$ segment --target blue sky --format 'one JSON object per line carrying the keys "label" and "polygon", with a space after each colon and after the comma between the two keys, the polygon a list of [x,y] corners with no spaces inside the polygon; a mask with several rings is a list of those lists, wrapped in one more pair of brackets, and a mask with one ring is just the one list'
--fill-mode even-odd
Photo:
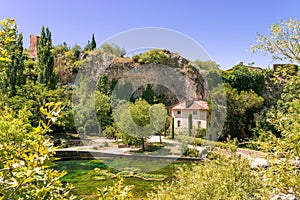
{"label": "blue sky", "polygon": [[143,0],[87,0],[83,1],[53,0],[44,1],[32,0],[23,1],[11,0],[0,0],[0,20],[9,17],[15,18],[19,27],[19,31],[24,33],[24,46],[28,47],[30,34],[34,34],[38,35],[42,26],[48,26],[52,33],[52,38],[55,45],[65,42],[71,46],[77,44],[84,46],[94,32],[98,46],[112,36],[121,32],[136,28],[149,27],[158,27],[170,29],[180,32],[192,38],[206,50],[212,60],[220,64],[223,69],[229,68],[242,61],[245,63],[255,62],[256,66],[268,67],[273,64],[271,57],[266,57],[262,55],[257,55],[245,50],[255,43],[256,33],[268,34],[271,23],[277,23],[282,19],[295,18],[300,20],[300,0],[197,0],[184,1],[168,0],[153,0],[149,1]]}

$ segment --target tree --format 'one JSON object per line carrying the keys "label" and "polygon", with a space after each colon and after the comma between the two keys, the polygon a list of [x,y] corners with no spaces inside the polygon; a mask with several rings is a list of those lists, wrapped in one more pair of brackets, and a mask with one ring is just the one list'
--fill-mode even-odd
{"label": "tree", "polygon": [[100,49],[105,53],[109,53],[115,55],[117,57],[123,57],[126,53],[125,49],[121,48],[118,46],[114,44],[104,43],[103,46],[102,44]]}
{"label": "tree", "polygon": [[110,97],[98,91],[96,91],[95,94],[95,110],[97,115],[98,121],[102,129],[103,129],[107,126],[112,124],[111,113],[111,101]]}
{"label": "tree", "polygon": [[221,136],[220,137],[221,140],[225,140],[229,137],[235,138],[235,137],[241,140],[248,137],[252,136],[252,129],[255,124],[254,117],[254,113],[256,113],[260,110],[264,100],[263,98],[259,96],[252,90],[248,91],[242,91],[239,93],[236,88],[232,88],[229,84],[225,84],[225,88],[226,98],[227,114]]}
{"label": "tree", "polygon": [[37,56],[39,72],[38,79],[39,82],[46,85],[47,87],[52,89],[56,87],[56,82],[57,82],[55,73],[54,72],[54,57],[52,51],[51,53],[52,48],[52,44],[51,33],[48,27],[44,28],[44,25],[41,29],[41,32],[39,40],[38,51]]}
{"label": "tree", "polygon": [[192,63],[201,70],[211,71],[215,70],[219,70],[219,66],[220,68],[219,64],[218,64],[214,61],[210,60],[204,61],[202,61],[198,59],[197,59]]}
{"label": "tree", "polygon": [[188,133],[190,137],[192,134],[192,114],[189,114],[188,117]]}
{"label": "tree", "polygon": [[0,66],[1,66],[0,70],[2,71],[5,65],[6,64],[11,62],[11,60],[8,55],[7,48],[7,47],[9,43],[14,41],[13,34],[14,36],[14,30],[16,29],[16,25],[14,20],[10,18],[8,18],[8,19],[0,21]]}
{"label": "tree", "polygon": [[232,88],[236,88],[239,93],[242,91],[248,91],[252,90],[257,94],[261,96],[264,88],[264,81],[265,83],[264,75],[263,73],[255,70],[251,70],[249,67],[241,65],[235,65],[231,70],[223,71],[222,70],[221,74],[223,81],[230,84]]}
{"label": "tree", "polygon": [[174,117],[172,117],[172,121],[171,132],[171,138],[174,139],[175,137],[175,129],[174,131],[175,127],[174,122]]}
{"label": "tree", "polygon": [[50,131],[50,125],[59,118],[60,109],[60,103],[49,103],[40,108],[41,112],[48,118],[45,122],[40,121],[39,127],[32,127],[29,120],[31,113],[26,110],[26,108],[21,110],[17,113],[15,113],[10,109],[6,108],[2,108],[0,112],[0,178],[0,199],[58,199],[63,200],[70,199],[74,199],[74,196],[69,193],[72,188],[71,184],[63,184],[60,180],[61,177],[65,175],[65,172],[60,172],[49,168],[49,166],[54,159],[55,149],[52,142],[50,140],[45,134]]}
{"label": "tree", "polygon": [[299,38],[300,34],[300,22],[295,19],[289,19],[286,21],[282,21],[278,24],[274,24],[270,27],[271,31],[271,34],[267,36],[261,35],[263,34],[258,34],[257,39],[258,44],[252,46],[252,52],[261,52],[265,54],[272,54],[274,60],[287,60],[293,63],[300,63],[300,42]]}
{"label": "tree", "polygon": [[93,50],[96,48],[96,43],[95,38],[93,33],[92,38],[90,45],[92,51]]}
{"label": "tree", "polygon": [[163,131],[165,131],[168,116],[167,111],[165,105],[161,103],[157,104],[152,105],[149,112],[151,120],[151,125],[153,129],[153,133],[156,134],[158,133],[160,137],[160,142],[162,142],[161,137]]}
{"label": "tree", "polygon": [[135,103],[129,103],[131,102],[124,103],[118,106],[114,112],[115,121],[120,129],[126,134],[130,135],[130,136],[138,138],[141,142],[143,151],[145,149],[145,142],[147,138],[151,135],[158,133],[163,130],[164,126],[166,122],[166,111],[163,104],[156,104],[152,106],[142,99],[138,99]]}
{"label": "tree", "polygon": [[258,130],[259,134],[258,140],[254,142],[256,147],[261,150],[269,153],[267,158],[270,166],[264,171],[264,176],[267,183],[267,189],[279,194],[287,194],[289,193],[295,195],[296,199],[300,197],[300,175],[297,171],[299,167],[297,161],[300,156],[300,124],[299,120],[300,110],[300,82],[299,77],[300,73],[299,73],[285,83],[280,101],[279,99],[276,105],[267,111],[264,119],[272,129],[268,127],[262,127]]}
{"label": "tree", "polygon": [[[269,167],[264,172],[264,178],[267,186],[266,190],[272,191],[272,193],[282,194],[294,194],[296,199],[300,197],[300,175],[298,172],[297,159],[299,159],[300,153],[300,137],[299,133],[300,129],[299,122],[300,106],[299,92],[300,86],[298,66],[287,66],[280,70],[275,70],[274,75],[280,77],[275,81],[283,84],[283,90],[280,98],[272,108],[268,111],[264,117],[264,121],[271,125],[272,129],[267,126],[259,127],[258,133],[260,134],[258,140],[254,142],[259,149],[270,153],[267,158],[269,161]],[[283,21],[279,24],[274,24],[270,27],[272,32],[270,36],[258,35],[258,45],[252,47],[253,52],[258,52],[271,53],[274,59],[284,60],[288,60],[293,63],[300,63],[300,45],[299,41],[300,31],[300,21],[289,19],[285,22]]]}
{"label": "tree", "polygon": [[155,94],[154,92],[151,84],[147,84],[147,86],[145,90],[143,90],[142,95],[142,99],[146,100],[150,105],[153,105],[155,100]]}
{"label": "tree", "polygon": [[5,55],[8,60],[0,62],[0,67],[3,71],[1,84],[2,92],[7,94],[10,96],[14,96],[16,93],[16,89],[21,86],[25,83],[24,68],[23,44],[23,35],[18,33],[17,26],[14,20],[10,19],[6,19],[8,20],[1,21],[0,29],[3,36],[2,37],[0,42],[2,45],[0,46]]}

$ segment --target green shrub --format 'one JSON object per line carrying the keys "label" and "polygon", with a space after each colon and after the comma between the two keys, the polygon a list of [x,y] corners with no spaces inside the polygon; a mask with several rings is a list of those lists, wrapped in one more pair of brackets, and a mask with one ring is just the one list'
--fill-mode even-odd
{"label": "green shrub", "polygon": [[107,126],[103,132],[104,132],[105,136],[109,139],[115,138],[117,134],[117,131],[115,127],[110,125],[108,126]]}
{"label": "green shrub", "polygon": [[206,162],[195,165],[190,169],[184,168],[181,169],[177,172],[175,181],[165,183],[158,187],[157,191],[148,194],[148,198],[152,200],[170,200],[177,199],[175,200],[196,199],[213,199],[263,199],[269,197],[263,192],[264,185],[261,176],[255,171],[251,170],[249,161],[239,155],[235,154],[233,156],[229,157],[222,153],[219,158]]}
{"label": "green shrub", "polygon": [[149,63],[158,64],[166,64],[169,58],[169,55],[163,50],[158,49],[154,49],[143,53],[139,56],[138,62],[142,64],[151,64]]}
{"label": "green shrub", "polygon": [[198,128],[195,135],[196,138],[205,138],[206,134],[206,129],[204,128]]}
{"label": "green shrub", "polygon": [[133,54],[132,59],[134,62],[138,62],[138,61],[140,57],[139,55],[134,55]]}
{"label": "green shrub", "polygon": [[124,180],[123,178],[119,178],[118,182],[116,182],[114,186],[108,187],[106,187],[102,189],[98,189],[98,192],[99,200],[129,200],[133,198],[131,191],[133,187],[134,186],[125,186],[124,184]]}
{"label": "green shrub", "polygon": [[195,157],[195,158],[199,157],[199,153],[197,149],[193,148],[188,148],[184,154],[182,155],[189,157]]}

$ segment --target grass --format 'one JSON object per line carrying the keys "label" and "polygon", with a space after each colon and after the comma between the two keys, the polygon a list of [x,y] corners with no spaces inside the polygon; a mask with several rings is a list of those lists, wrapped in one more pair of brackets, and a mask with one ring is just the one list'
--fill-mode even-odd
{"label": "grass", "polygon": [[[141,199],[145,198],[147,193],[152,191],[164,181],[170,181],[174,178],[174,174],[177,170],[179,166],[187,165],[190,166],[192,162],[186,162],[176,161],[166,166],[162,167],[150,172],[143,172],[144,168],[150,165],[155,165],[155,163],[161,163],[161,160],[155,161],[156,160],[146,161],[141,162],[133,167],[129,164],[134,161],[127,158],[120,160],[115,159],[103,160],[79,160],[57,161],[55,166],[52,168],[60,170],[64,170],[68,172],[68,174],[62,178],[63,181],[72,183],[75,187],[73,194],[77,195],[79,198],[92,200],[97,198],[97,188],[102,188],[108,186],[112,186],[117,180],[116,175],[120,174],[124,176],[124,181],[126,185],[134,185],[132,192],[134,196],[134,199]],[[124,168],[117,170],[114,166],[117,162],[119,168],[122,163]]]}

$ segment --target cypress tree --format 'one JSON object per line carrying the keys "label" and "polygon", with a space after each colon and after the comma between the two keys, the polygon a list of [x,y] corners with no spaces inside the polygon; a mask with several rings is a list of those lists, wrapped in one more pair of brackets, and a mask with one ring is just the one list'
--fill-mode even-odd
{"label": "cypress tree", "polygon": [[174,131],[174,127],[175,129],[174,124],[174,118],[172,118],[172,124],[171,131],[172,139],[176,138],[173,136],[175,136]]}
{"label": "cypress tree", "polygon": [[190,137],[192,134],[192,114],[189,114],[188,119],[188,133]]}
{"label": "cypress tree", "polygon": [[90,42],[90,47],[91,49],[89,50],[94,50],[96,47],[96,43],[95,38],[93,33],[91,43]]}
{"label": "cypress tree", "polygon": [[46,30],[43,26],[42,28],[39,40],[37,57],[38,59],[39,74],[38,77],[39,82],[46,85],[48,87],[52,89],[54,89],[56,85],[56,77],[54,71],[54,57],[51,51],[52,47],[51,33],[47,26]]}

